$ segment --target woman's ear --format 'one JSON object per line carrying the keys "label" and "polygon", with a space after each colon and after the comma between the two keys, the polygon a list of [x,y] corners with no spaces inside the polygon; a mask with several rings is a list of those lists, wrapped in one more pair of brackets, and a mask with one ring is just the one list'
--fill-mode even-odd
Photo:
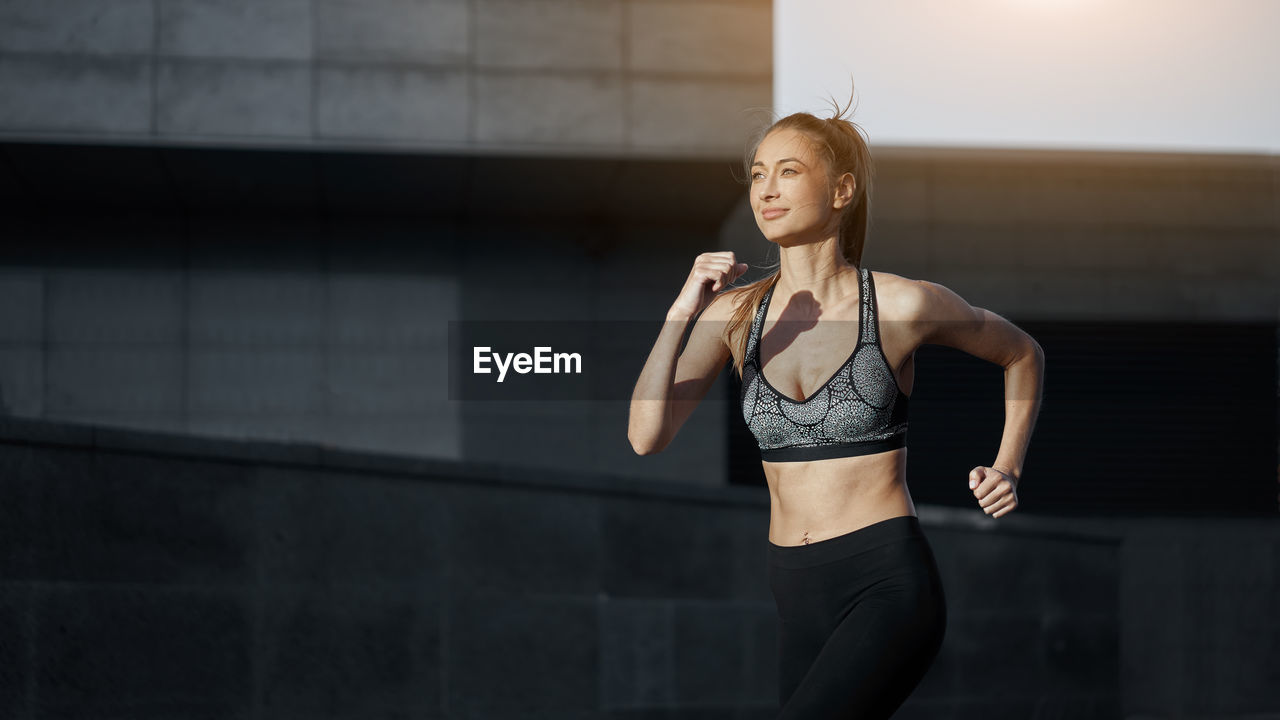
{"label": "woman's ear", "polygon": [[838,178],[835,188],[835,196],[833,200],[833,205],[835,209],[841,209],[853,201],[856,188],[856,180],[851,173],[846,172]]}

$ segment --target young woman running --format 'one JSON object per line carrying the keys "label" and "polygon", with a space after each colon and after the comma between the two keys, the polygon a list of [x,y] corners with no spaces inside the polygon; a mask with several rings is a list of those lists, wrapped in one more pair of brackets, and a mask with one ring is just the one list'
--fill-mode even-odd
{"label": "young woman running", "polygon": [[[861,258],[867,227],[873,161],[859,128],[839,112],[829,120],[798,112],[773,123],[747,155],[750,204],[760,231],[780,248],[779,270],[747,286],[727,288],[748,269],[730,251],[699,254],[636,384],[630,408],[629,438],[636,453],[651,454],[666,448],[729,360],[742,381],[742,415],[758,442],[771,499],[768,543],[769,581],[778,608],[780,719],[889,718],[919,683],[941,647],[947,618],[943,586],[906,484],[908,400],[914,381],[914,353],[921,344],[946,344],[1005,368],[1006,423],[995,462],[971,470],[968,484],[983,512],[998,519],[1018,507],[1016,491],[1041,398],[1044,355],[1036,340],[997,314],[973,306],[942,285],[863,268]],[[689,321],[697,318],[683,353],[678,346]]]}

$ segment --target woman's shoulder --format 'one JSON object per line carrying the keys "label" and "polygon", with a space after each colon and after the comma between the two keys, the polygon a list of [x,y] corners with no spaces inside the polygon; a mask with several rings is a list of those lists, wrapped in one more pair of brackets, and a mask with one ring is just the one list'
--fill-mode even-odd
{"label": "woman's shoulder", "polygon": [[870,270],[875,286],[876,301],[880,317],[892,320],[904,320],[918,317],[928,306],[930,299],[930,282],[885,271]]}
{"label": "woman's shoulder", "polygon": [[876,297],[881,317],[898,321],[908,321],[959,315],[959,309],[968,307],[968,303],[951,289],[939,283],[923,279],[910,278],[892,273],[872,271],[876,287]]}
{"label": "woman's shoulder", "polygon": [[889,272],[878,270],[869,270],[870,274],[875,285],[877,300],[889,294],[897,295],[912,292],[918,290],[920,280]]}
{"label": "woman's shoulder", "polygon": [[897,286],[919,282],[918,280],[894,273],[881,270],[873,270],[868,270],[877,286],[877,290],[882,285],[888,286],[892,285]]}

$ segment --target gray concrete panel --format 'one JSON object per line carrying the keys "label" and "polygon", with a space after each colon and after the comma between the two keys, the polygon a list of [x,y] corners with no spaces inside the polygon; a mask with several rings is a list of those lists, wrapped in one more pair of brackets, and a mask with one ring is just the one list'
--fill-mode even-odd
{"label": "gray concrete panel", "polygon": [[254,581],[253,548],[256,542],[252,486],[247,468],[235,465],[202,463],[125,454],[99,456],[87,469],[80,461],[64,467],[44,465],[32,519],[42,530],[31,543],[36,577],[47,582],[111,582],[174,585],[212,583],[246,586]]}
{"label": "gray concrete panel", "polygon": [[480,74],[476,79],[477,101],[476,140],[483,142],[505,142],[586,145],[616,145],[624,142],[625,114],[622,77],[617,74],[577,75],[542,73],[499,74],[495,70]]}
{"label": "gray concrete panel", "polygon": [[881,154],[873,146],[872,151],[875,164],[875,176],[872,183],[872,216],[876,222],[909,223],[918,221],[930,201],[932,178],[932,167],[924,163],[878,162]]}
{"label": "gray concrete panel", "polygon": [[980,611],[965,611],[948,609],[948,625],[944,644],[945,650],[953,659],[957,686],[963,688],[981,687],[993,677],[1000,677],[1006,688],[1004,695],[1014,697],[1021,695],[1034,700],[1038,688],[1043,686],[1045,672],[1041,658],[1045,653],[1045,641],[1041,628],[1041,617],[1038,609],[1011,607],[1007,600],[1019,596],[1009,596],[998,609],[990,607]]}
{"label": "gray concrete panel", "polygon": [[324,388],[325,372],[324,356],[311,348],[243,347],[227,349],[194,348],[190,351],[186,370],[188,406],[192,416],[228,414],[318,415],[323,413],[326,393]]}
{"label": "gray concrete panel", "polygon": [[674,77],[670,79],[634,79],[628,85],[629,124],[627,146],[657,150],[676,150],[696,156],[740,157],[745,150],[747,138],[771,105],[771,87],[768,81],[750,81],[685,79]]}
{"label": "gray concrete panel", "polygon": [[183,279],[170,272],[150,271],[72,269],[57,269],[47,272],[47,341],[55,345],[76,344],[137,345],[155,347],[176,347],[184,335]]}
{"label": "gray concrete panel", "polygon": [[1198,316],[1208,320],[1214,320],[1222,318],[1251,318],[1264,321],[1270,318],[1276,318],[1280,313],[1280,288],[1273,279],[1258,279],[1247,278],[1231,283],[1207,283],[1201,287],[1197,298],[1204,312]]}
{"label": "gray concrete panel", "polygon": [[[762,605],[746,607],[741,616],[745,626],[746,641],[743,660],[745,669],[743,700],[757,702],[768,711],[777,704],[778,696],[778,619],[771,593]],[[768,585],[764,583],[763,587],[768,593]]]}
{"label": "gray concrete panel", "polygon": [[252,694],[252,607],[245,593],[223,589],[176,589],[164,592],[141,586],[103,584],[90,586],[60,584],[43,590],[35,607],[36,656],[33,670],[38,676],[38,716],[47,718],[124,717],[148,720],[177,717],[247,718]]}
{"label": "gray concrete panel", "polygon": [[[208,277],[245,284],[227,286],[227,293],[243,292],[251,298],[273,302],[282,301],[287,308],[300,303],[284,297],[286,293],[305,294],[298,288],[300,283],[316,283],[306,293],[313,293],[324,287],[325,250],[324,223],[317,214],[319,189],[313,160],[305,153],[279,153],[255,167],[246,167],[234,161],[219,162],[218,154],[184,158],[172,164],[193,178],[193,187],[184,202],[199,206],[201,211],[188,228],[186,247],[194,285],[204,271],[217,273]],[[253,204],[254,197],[281,192],[288,200],[278,205],[267,205],[268,212],[254,212],[262,207]],[[273,283],[281,285],[280,296],[264,297],[259,289]],[[204,192],[214,197],[227,193],[230,197],[203,199]]]}
{"label": "gray concrete panel", "polygon": [[[321,162],[327,200],[344,209],[328,217],[325,227],[326,262],[333,275],[332,296],[336,323],[342,314],[336,309],[352,300],[344,298],[348,292],[359,296],[364,288],[375,294],[369,301],[383,303],[393,298],[404,300],[409,306],[394,312],[416,313],[422,309],[416,303],[427,302],[447,316],[456,305],[457,286],[454,275],[461,223],[446,217],[420,218],[389,217],[395,209],[402,215],[405,209],[443,210],[464,194],[458,187],[465,185],[457,176],[475,166],[470,159],[456,156],[434,156],[431,162],[420,165],[421,157],[349,154],[331,166],[329,156]],[[353,201],[350,196],[361,191],[382,197]],[[428,298],[412,295],[419,288],[442,294]],[[386,287],[375,292],[368,283],[378,281]],[[380,305],[378,309],[393,312],[391,308]],[[369,337],[377,343],[387,338]],[[381,206],[371,203],[393,201]],[[392,325],[398,327],[398,314]],[[391,159],[390,166],[380,164]]]}
{"label": "gray concrete panel", "polygon": [[1181,535],[1172,521],[1151,521],[1138,528],[1123,549],[1122,614],[1124,621],[1121,662],[1127,714],[1177,714],[1189,708],[1198,712],[1221,709],[1219,714],[1263,714],[1274,709],[1274,688],[1280,680],[1280,625],[1271,609],[1280,599],[1276,581],[1280,541],[1260,524],[1240,525],[1227,521],[1199,525],[1196,531]]}
{"label": "gray concrete panel", "polygon": [[44,348],[38,344],[22,344],[14,346],[0,346],[0,414],[16,415],[27,417],[40,417],[44,411]]}
{"label": "gray concrete panel", "polygon": [[304,272],[218,271],[194,270],[189,275],[188,339],[197,348],[250,348],[263,347],[320,349],[326,337],[325,319],[327,288],[324,276]]}
{"label": "gray concrete panel", "polygon": [[317,592],[314,587],[280,588],[266,593],[262,635],[261,702],[264,717],[279,718],[438,718],[440,714],[442,679],[438,599],[432,590],[403,587],[392,592],[357,585]]}
{"label": "gray concrete panel", "polygon": [[402,63],[460,64],[466,62],[471,51],[469,6],[467,0],[313,0],[315,38],[314,55],[319,60],[345,60]]}
{"label": "gray concrete panel", "polygon": [[[332,414],[324,419],[321,425],[313,434],[299,433],[298,440],[315,441],[331,447],[354,449],[403,456],[407,455],[447,459],[462,459],[462,428],[456,403],[441,401],[438,405],[427,411],[413,414],[343,415]],[[289,420],[281,420],[281,428],[292,428]]]}
{"label": "gray concrete panel", "polygon": [[[56,461],[44,449],[16,444],[0,444],[0,490],[5,500],[0,505],[0,571],[4,579],[3,588],[10,583],[25,583],[39,579],[48,569],[39,567],[40,549],[49,547],[48,535],[42,526],[45,521],[40,516],[48,491],[46,486],[73,475],[79,483],[91,483],[92,457],[88,452],[70,452]],[[32,478],[43,478],[42,482],[34,482]],[[0,643],[1,648],[10,643]]]}
{"label": "gray concrete panel", "polygon": [[0,344],[30,344],[42,342],[44,333],[44,296],[45,284],[43,271],[32,268],[0,268]]}
{"label": "gray concrete panel", "polygon": [[634,504],[610,503],[603,508],[601,532],[603,589],[611,595],[631,597],[649,597],[727,599],[733,595],[734,570],[732,566],[710,559],[727,557],[738,547],[734,530],[720,523],[706,522],[707,509],[697,506],[666,504]]}
{"label": "gray concrete panel", "polygon": [[447,622],[450,629],[445,661],[450,667],[447,702],[450,717],[474,719],[527,715],[539,711],[559,717],[574,717],[573,712],[596,711],[599,680],[599,632],[595,597],[555,595],[519,595],[508,592],[460,593],[451,596]]}
{"label": "gray concrete panel", "polygon": [[[472,226],[465,236],[469,248],[458,258],[456,270],[462,319],[492,321],[582,321],[596,318],[592,259],[575,242],[575,235],[583,230],[576,225],[541,222],[491,222]],[[499,175],[477,188],[483,200],[492,205],[501,204],[503,195],[520,193],[520,187],[508,188]],[[577,282],[547,282],[529,286],[529,279],[541,273],[581,279]],[[512,302],[509,292],[514,288],[522,289],[524,302]],[[566,196],[564,204],[568,205],[573,201]],[[536,179],[536,174],[523,177]]]}
{"label": "gray concrete panel", "polygon": [[468,140],[471,111],[467,70],[450,68],[369,67],[320,65],[316,67],[316,101],[315,134],[322,138],[355,138],[379,141],[394,140],[410,140],[464,143]]}
{"label": "gray concrete panel", "polygon": [[453,278],[442,276],[364,274],[352,273],[330,275],[328,294],[329,341],[335,346],[351,346],[355,349],[439,349],[448,339],[448,320],[460,320],[457,283]]}
{"label": "gray concrete panel", "polygon": [[0,667],[5,668],[0,678],[0,712],[6,717],[24,720],[30,718],[30,664],[28,660],[32,642],[30,599],[33,593],[32,586],[4,583],[0,585],[0,636],[6,640],[0,644]]}
{"label": "gray concrete panel", "polygon": [[633,2],[628,4],[627,30],[628,68],[634,71],[744,75],[766,78],[772,73],[772,4],[711,3],[707,2],[656,3]]}
{"label": "gray concrete panel", "polygon": [[602,706],[609,709],[638,708],[669,705],[673,702],[673,605],[664,599],[632,599],[604,595],[599,600],[601,699]]}
{"label": "gray concrete panel", "polygon": [[312,133],[311,110],[311,67],[308,63],[279,61],[244,62],[177,60],[163,60],[159,64],[157,86],[157,132],[162,135],[212,135],[309,137]]}
{"label": "gray concrete panel", "polygon": [[64,344],[49,348],[46,360],[44,410],[47,418],[88,421],[90,417],[108,415],[135,415],[168,416],[171,422],[181,417],[183,406],[183,356],[177,346],[120,344]]}
{"label": "gray concrete panel", "polygon": [[384,414],[399,417],[409,416],[419,418],[447,409],[447,352],[442,347],[428,350],[399,350],[347,349],[330,351],[326,365],[327,406],[330,413],[340,416],[360,416],[375,419]]}
{"label": "gray concrete panel", "polygon": [[745,610],[730,605],[674,602],[672,609],[673,672],[672,693],[677,705],[732,705],[741,701],[745,690],[745,659],[746,655]]}
{"label": "gray concrete panel", "polygon": [[148,133],[151,128],[152,89],[151,84],[153,59],[146,57],[110,57],[83,55],[10,55],[0,56],[0,130],[22,131],[96,133],[107,135]]}
{"label": "gray concrete panel", "polygon": [[592,450],[585,439],[591,437],[593,425],[591,419],[580,414],[582,402],[567,401],[558,403],[548,401],[535,403],[457,402],[462,446],[462,456],[480,462],[494,462],[534,468],[586,467]]}
{"label": "gray concrete panel", "polygon": [[[770,519],[765,509],[755,512],[744,509],[724,521],[734,534],[737,545],[732,557],[734,577],[733,586],[735,597],[747,602],[761,603],[771,607],[774,600],[768,578],[768,538]],[[764,501],[768,495],[767,488],[759,487],[756,491],[760,500]]]}
{"label": "gray concrete panel", "polygon": [[139,54],[152,52],[154,32],[154,0],[7,0],[0,8],[0,52],[37,52],[111,54]]}
{"label": "gray concrete panel", "polygon": [[482,67],[511,67],[553,69],[586,69],[617,70],[623,67],[623,3],[619,0],[547,0],[531,3],[524,0],[480,0],[475,4],[476,24],[475,63]]}
{"label": "gray concrete panel", "polygon": [[1147,242],[1158,246],[1152,253],[1153,261],[1149,266],[1170,270],[1190,280],[1213,284],[1217,278],[1229,278],[1235,281],[1280,280],[1280,223],[1274,228],[1159,228],[1143,235]]}
{"label": "gray concrete panel", "polygon": [[592,596],[599,592],[602,555],[599,539],[601,517],[599,505],[590,498],[532,492],[526,493],[513,489],[499,497],[486,492],[458,491],[451,494],[448,501],[450,510],[443,518],[447,546],[451,548],[451,582],[453,590],[460,592],[484,591],[505,592],[515,596],[531,594],[581,595]]}
{"label": "gray concrete panel", "polygon": [[163,55],[252,59],[280,59],[309,60],[311,56],[311,0],[159,0],[158,53]]}
{"label": "gray concrete panel", "polygon": [[[1051,696],[1094,694],[1100,688],[1117,687],[1120,674],[1120,651],[1119,646],[1120,624],[1116,614],[1116,602],[1112,597],[1109,612],[1091,615],[1078,608],[1047,612],[1042,616],[1039,631],[1045,639],[1044,658],[1044,678],[1040,685],[1043,694]],[[1108,585],[1114,594],[1115,584],[1114,578]]]}
{"label": "gray concrete panel", "polygon": [[318,592],[336,588],[381,590],[390,595],[400,591],[425,592],[445,583],[443,488],[425,488],[393,478],[359,478],[338,472],[316,473],[302,469],[258,469],[260,513],[271,520],[261,558],[263,577],[273,584]]}
{"label": "gray concrete panel", "polygon": [[[247,411],[225,412],[206,410],[202,412],[189,411],[182,420],[183,432],[196,436],[244,440],[260,439],[283,442],[322,442],[328,427],[328,419],[316,411],[300,412]],[[251,397],[248,401],[241,400],[243,405],[254,401]],[[274,398],[266,398],[267,402],[279,402]]]}

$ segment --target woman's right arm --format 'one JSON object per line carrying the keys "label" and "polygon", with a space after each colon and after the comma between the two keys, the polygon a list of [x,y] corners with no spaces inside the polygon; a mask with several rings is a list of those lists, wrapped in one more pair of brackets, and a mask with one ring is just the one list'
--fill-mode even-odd
{"label": "woman's right arm", "polygon": [[[628,437],[635,452],[642,455],[657,453],[666,447],[703,398],[731,355],[723,336],[724,324],[730,314],[731,302],[715,302],[721,297],[716,294],[747,270],[747,264],[737,262],[732,251],[699,254],[683,288],[669,311],[657,340],[636,383],[630,406]],[[683,353],[679,349],[679,343],[689,323],[694,317],[698,317]]]}

